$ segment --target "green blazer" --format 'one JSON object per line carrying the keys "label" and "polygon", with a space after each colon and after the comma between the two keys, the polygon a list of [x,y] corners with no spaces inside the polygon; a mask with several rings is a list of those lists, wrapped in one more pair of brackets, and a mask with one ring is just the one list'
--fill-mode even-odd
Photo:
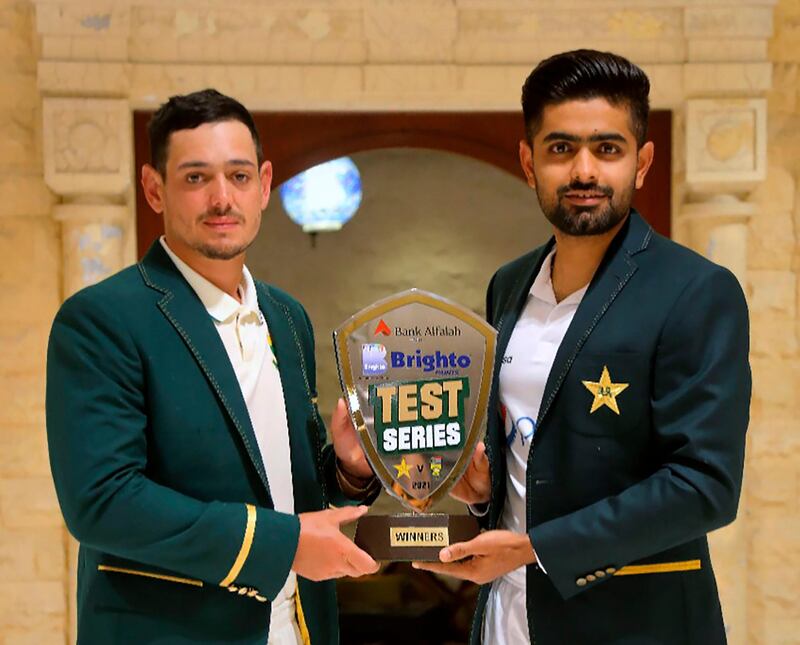
{"label": "green blazer", "polygon": [[[299,518],[274,511],[268,481],[240,387],[214,324],[197,296],[156,241],[142,262],[72,296],[63,304],[54,321],[48,349],[46,411],[50,460],[58,498],[68,528],[81,544],[78,566],[78,642],[87,644],[200,643],[266,644],[269,630],[270,604],[290,572],[299,536]],[[310,321],[300,304],[277,288],[256,282],[259,305],[269,324],[283,386],[290,437],[295,508],[297,513],[349,503],[336,485],[335,462],[316,404],[314,342]],[[334,583],[313,583],[299,577],[301,623],[313,645],[338,643],[338,625]]]}
{"label": "green blazer", "polygon": [[[736,515],[741,484],[751,385],[748,361],[748,313],[742,290],[731,272],[658,235],[634,210],[606,253],[559,348],[546,385],[527,464],[527,528],[546,573],[535,565],[527,567],[527,611],[531,640],[538,645],[629,644],[714,645],[726,640],[705,534],[732,521]],[[488,289],[487,318],[498,330],[498,348],[487,435],[487,451],[491,467],[492,493],[485,525],[496,528],[506,498],[505,431],[498,412],[498,375],[509,339],[543,260],[554,244],[554,240],[498,270]],[[606,405],[590,412],[595,397],[583,381],[598,383],[605,366],[614,384],[628,384],[616,397],[619,415]],[[479,643],[488,586],[481,591],[472,642]]]}

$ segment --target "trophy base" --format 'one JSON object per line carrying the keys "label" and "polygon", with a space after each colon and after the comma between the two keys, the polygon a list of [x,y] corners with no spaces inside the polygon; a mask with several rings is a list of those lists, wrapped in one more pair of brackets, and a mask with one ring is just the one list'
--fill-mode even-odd
{"label": "trophy base", "polygon": [[475,518],[468,515],[424,514],[396,514],[392,515],[367,515],[358,520],[354,541],[356,545],[371,555],[377,561],[439,561],[439,553],[442,548],[454,543],[470,540],[479,534],[480,530]]}

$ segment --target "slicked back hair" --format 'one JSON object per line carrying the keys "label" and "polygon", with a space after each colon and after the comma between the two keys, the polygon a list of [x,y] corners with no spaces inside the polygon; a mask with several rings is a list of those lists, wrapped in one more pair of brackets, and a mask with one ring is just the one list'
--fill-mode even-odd
{"label": "slicked back hair", "polygon": [[614,106],[628,106],[630,114],[631,127],[640,148],[646,140],[649,112],[649,79],[642,69],[621,56],[608,52],[583,49],[557,54],[539,63],[527,78],[522,89],[522,105],[528,142],[531,143],[541,124],[544,107],[574,100],[604,99]]}
{"label": "slicked back hair", "polygon": [[195,128],[203,124],[235,120],[241,122],[249,129],[255,145],[259,169],[263,161],[263,152],[259,136],[252,116],[241,103],[213,89],[207,89],[188,94],[173,96],[155,112],[148,124],[148,134],[150,146],[150,164],[159,171],[162,177],[166,177],[166,167],[170,134],[176,131]]}

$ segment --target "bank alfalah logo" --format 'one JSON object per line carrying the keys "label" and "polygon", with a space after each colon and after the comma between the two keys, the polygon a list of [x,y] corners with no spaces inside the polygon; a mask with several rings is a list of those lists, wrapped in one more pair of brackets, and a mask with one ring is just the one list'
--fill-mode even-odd
{"label": "bank alfalah logo", "polygon": [[390,336],[392,332],[388,325],[387,325],[383,319],[381,319],[378,324],[375,330],[374,335],[381,334],[385,336]]}

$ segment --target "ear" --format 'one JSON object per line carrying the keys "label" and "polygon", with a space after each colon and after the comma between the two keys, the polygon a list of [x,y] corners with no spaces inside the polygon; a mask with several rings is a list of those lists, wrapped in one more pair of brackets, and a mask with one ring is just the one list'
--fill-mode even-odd
{"label": "ear", "polygon": [[261,210],[266,209],[269,199],[271,191],[272,171],[271,161],[264,161],[261,166],[259,174],[261,185]]}
{"label": "ear", "polygon": [[644,183],[645,177],[651,166],[654,158],[654,145],[652,141],[647,141],[639,150],[637,156],[637,169],[635,181],[635,185],[636,189],[640,189]]}
{"label": "ear", "polygon": [[153,211],[159,214],[163,214],[164,208],[164,184],[162,176],[155,168],[148,164],[144,164],[142,168],[141,182],[146,200]]}
{"label": "ear", "polygon": [[520,163],[528,184],[532,188],[536,189],[535,177],[533,163],[533,153],[531,145],[524,139],[519,141],[519,153]]}

